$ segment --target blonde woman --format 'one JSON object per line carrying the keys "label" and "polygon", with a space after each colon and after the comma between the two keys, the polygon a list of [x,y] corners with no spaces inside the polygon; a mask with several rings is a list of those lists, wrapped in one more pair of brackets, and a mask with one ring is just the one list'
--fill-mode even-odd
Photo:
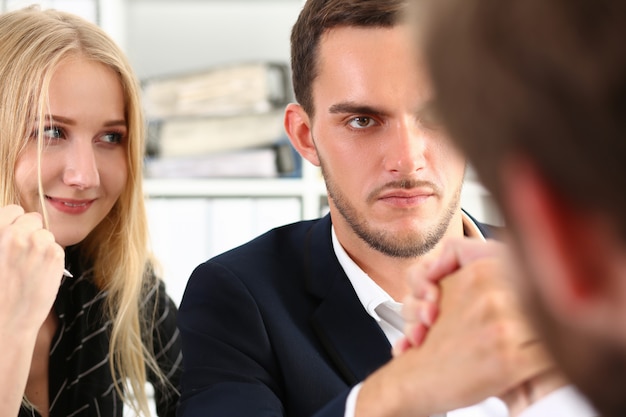
{"label": "blonde woman", "polygon": [[[141,181],[144,144],[144,127],[137,82],[123,53],[100,28],[80,18],[63,12],[30,8],[0,15],[0,157],[2,164],[0,183],[0,336],[3,340],[0,355],[0,416],[121,416],[124,403],[137,414],[149,415],[146,382],[153,384],[158,416],[174,416],[181,360],[179,335],[175,325],[176,308],[152,270],[148,248],[146,219]],[[73,276],[62,278],[64,266]]]}

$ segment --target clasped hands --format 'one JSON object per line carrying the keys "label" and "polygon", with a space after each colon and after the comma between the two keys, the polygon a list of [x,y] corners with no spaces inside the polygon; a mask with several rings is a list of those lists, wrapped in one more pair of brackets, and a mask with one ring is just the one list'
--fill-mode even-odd
{"label": "clasped hands", "polygon": [[414,276],[410,281],[411,293],[404,301],[405,337],[394,346],[394,356],[398,357],[413,349],[420,351],[434,363],[440,384],[435,384],[451,394],[442,397],[441,412],[475,404],[491,396],[499,396],[507,405],[511,416],[515,416],[540,398],[567,383],[556,368],[522,310],[518,287],[520,277],[515,277],[516,270],[506,246],[500,242],[469,239],[448,240],[438,260],[425,268],[422,276]]}

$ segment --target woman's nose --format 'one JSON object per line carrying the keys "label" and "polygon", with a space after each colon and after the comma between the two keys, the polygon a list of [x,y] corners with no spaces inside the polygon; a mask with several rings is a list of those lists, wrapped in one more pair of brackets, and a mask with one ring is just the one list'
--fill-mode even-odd
{"label": "woman's nose", "polygon": [[63,180],[65,184],[81,189],[86,189],[99,186],[100,182],[97,160],[90,140],[88,144],[82,143],[75,143],[68,148],[68,152],[65,156],[66,162],[63,176]]}

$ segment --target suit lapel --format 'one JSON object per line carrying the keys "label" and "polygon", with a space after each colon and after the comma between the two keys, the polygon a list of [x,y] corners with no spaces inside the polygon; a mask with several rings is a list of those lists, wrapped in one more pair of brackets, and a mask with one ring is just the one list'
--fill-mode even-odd
{"label": "suit lapel", "polygon": [[337,260],[332,247],[330,228],[330,220],[327,216],[312,227],[307,238],[307,285],[310,291],[321,301],[312,318],[312,323],[322,343],[339,371],[350,385],[360,382],[391,358],[391,346],[377,323],[363,308],[349,280]]}

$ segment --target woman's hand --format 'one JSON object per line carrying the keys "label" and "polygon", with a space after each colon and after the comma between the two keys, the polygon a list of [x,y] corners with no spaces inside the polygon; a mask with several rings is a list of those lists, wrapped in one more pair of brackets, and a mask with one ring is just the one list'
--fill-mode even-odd
{"label": "woman's hand", "polygon": [[0,284],[3,288],[0,292],[0,331],[6,335],[10,334],[14,336],[24,332],[34,331],[36,333],[50,311],[56,297],[63,273],[64,263],[64,249],[56,243],[53,234],[45,229],[41,215],[37,213],[25,213],[21,206],[14,205],[0,207]]}

